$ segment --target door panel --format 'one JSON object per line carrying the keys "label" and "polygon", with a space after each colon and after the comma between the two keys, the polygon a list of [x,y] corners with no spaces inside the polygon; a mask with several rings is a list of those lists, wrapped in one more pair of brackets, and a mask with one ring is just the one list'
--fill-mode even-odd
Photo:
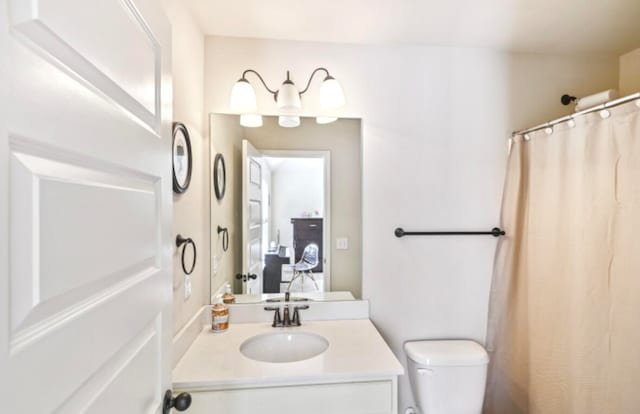
{"label": "door panel", "polygon": [[260,152],[251,145],[247,140],[243,140],[243,247],[243,274],[257,275],[257,278],[243,281],[243,293],[252,294],[262,294],[263,264],[262,230],[263,222],[262,214],[263,210],[262,199],[262,161]]}
{"label": "door panel", "polygon": [[159,43],[137,6],[131,0],[111,1],[59,0],[10,0],[11,28],[36,45],[48,60],[59,65],[71,74],[79,77],[108,96],[154,130],[158,131],[160,126],[160,92],[161,60]]}
{"label": "door panel", "polygon": [[171,171],[170,26],[155,0],[32,0],[0,0],[0,165],[3,179],[0,185],[0,341],[0,389],[3,411],[15,413],[86,412],[159,412],[163,392],[170,385],[171,329]]}

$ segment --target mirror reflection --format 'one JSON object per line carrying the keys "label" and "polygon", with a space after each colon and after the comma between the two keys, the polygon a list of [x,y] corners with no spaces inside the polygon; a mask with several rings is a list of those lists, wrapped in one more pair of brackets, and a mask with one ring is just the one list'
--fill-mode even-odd
{"label": "mirror reflection", "polygon": [[[211,280],[212,294],[225,283],[230,283],[236,296],[236,303],[250,303],[282,300],[286,291],[296,300],[353,300],[361,297],[361,124],[359,119],[341,119],[329,124],[317,124],[315,118],[302,118],[300,127],[283,129],[278,123],[278,117],[265,117],[261,128],[247,128],[240,126],[238,115],[210,114],[210,160],[224,159],[225,171],[220,171],[220,161],[211,163],[210,205],[211,209]],[[226,190],[221,198],[219,189],[223,186]]]}

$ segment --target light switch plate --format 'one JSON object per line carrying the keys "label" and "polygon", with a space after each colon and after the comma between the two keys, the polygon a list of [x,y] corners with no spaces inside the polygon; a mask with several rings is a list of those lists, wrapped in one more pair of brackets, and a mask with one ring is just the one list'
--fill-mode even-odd
{"label": "light switch plate", "polygon": [[218,273],[219,264],[219,260],[217,256],[215,254],[212,258],[212,268],[214,275]]}
{"label": "light switch plate", "polygon": [[188,300],[192,293],[192,284],[190,275],[185,275],[184,286],[184,300]]}
{"label": "light switch plate", "polygon": [[342,238],[337,238],[336,241],[336,249],[339,250],[347,250],[348,248],[348,238],[344,237]]}

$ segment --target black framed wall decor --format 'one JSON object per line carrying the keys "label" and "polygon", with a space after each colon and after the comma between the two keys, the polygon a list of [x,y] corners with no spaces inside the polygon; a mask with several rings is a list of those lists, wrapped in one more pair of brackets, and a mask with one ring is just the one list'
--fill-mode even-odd
{"label": "black framed wall decor", "polygon": [[225,194],[226,188],[226,167],[224,157],[221,153],[217,153],[214,160],[213,171],[213,179],[215,195],[218,200],[222,200]]}
{"label": "black framed wall decor", "polygon": [[173,126],[172,155],[173,183],[173,189],[175,193],[184,193],[189,186],[191,178],[193,164],[190,137],[187,129],[185,125],[181,123],[175,122]]}

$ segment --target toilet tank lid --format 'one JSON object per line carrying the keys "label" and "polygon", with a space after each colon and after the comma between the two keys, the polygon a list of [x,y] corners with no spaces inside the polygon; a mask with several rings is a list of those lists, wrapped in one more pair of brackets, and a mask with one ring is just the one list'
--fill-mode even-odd
{"label": "toilet tank lid", "polygon": [[404,348],[409,358],[416,363],[425,366],[469,366],[486,365],[489,361],[488,355],[484,348],[476,342],[468,340],[426,340],[422,341],[411,341],[405,343]]}

